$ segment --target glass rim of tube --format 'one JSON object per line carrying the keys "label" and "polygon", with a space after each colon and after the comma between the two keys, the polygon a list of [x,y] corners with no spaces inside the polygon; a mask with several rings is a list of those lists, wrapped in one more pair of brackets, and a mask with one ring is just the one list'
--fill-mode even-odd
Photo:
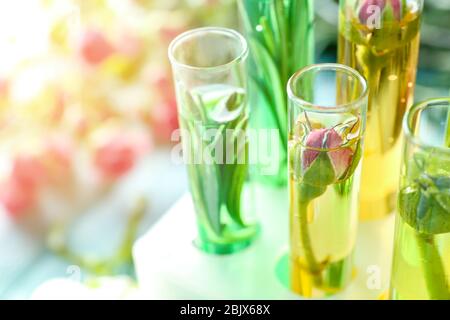
{"label": "glass rim of tube", "polygon": [[[305,67],[295,72],[289,80],[287,86],[288,95],[289,99],[295,102],[307,111],[310,111],[318,113],[343,113],[351,110],[360,108],[360,106],[368,96],[368,85],[366,79],[356,70],[348,66],[337,63],[324,63],[320,64],[313,64]],[[319,105],[305,100],[294,93],[294,83],[304,75],[313,70],[317,70],[318,72],[327,71],[344,71],[358,81],[362,87],[362,91],[358,98],[346,103],[338,104],[331,106]]]}
{"label": "glass rim of tube", "polygon": [[[168,53],[169,59],[172,65],[194,71],[209,71],[224,70],[246,59],[248,55],[249,51],[248,44],[243,35],[240,33],[232,29],[221,27],[202,27],[189,30],[182,33],[175,37],[171,42],[168,48]],[[229,36],[238,42],[240,45],[241,50],[234,58],[227,62],[223,64],[219,64],[215,66],[202,67],[190,65],[179,61],[175,56],[175,51],[178,46],[184,41],[194,36],[198,36],[203,33],[213,33],[225,35]]]}
{"label": "glass rim of tube", "polygon": [[442,146],[437,146],[428,144],[421,140],[414,132],[413,126],[416,114],[420,111],[424,110],[429,107],[437,106],[442,105],[442,106],[447,105],[450,113],[450,97],[441,97],[437,98],[433,98],[425,100],[421,102],[417,103],[408,110],[407,110],[403,120],[403,130],[404,134],[409,142],[423,149],[427,149],[444,153],[450,154],[450,148]]}

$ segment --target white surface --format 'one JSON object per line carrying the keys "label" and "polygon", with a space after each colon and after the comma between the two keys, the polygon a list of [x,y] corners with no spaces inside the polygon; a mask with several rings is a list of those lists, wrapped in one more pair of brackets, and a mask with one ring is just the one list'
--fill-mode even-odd
{"label": "white surface", "polygon": [[[166,215],[135,244],[133,253],[140,288],[145,298],[170,299],[296,299],[300,297],[292,293],[280,283],[275,273],[275,267],[281,256],[287,252],[288,244],[288,220],[287,201],[283,201],[286,193],[281,190],[259,188],[257,196],[260,204],[258,215],[262,225],[261,235],[252,246],[236,254],[223,256],[208,255],[195,248],[192,243],[196,235],[195,217],[190,196],[186,195],[178,201]],[[348,289],[333,298],[340,299],[376,299],[387,289],[390,270],[393,230],[393,216],[381,221],[361,223],[358,233],[357,249],[355,253],[356,277]]]}

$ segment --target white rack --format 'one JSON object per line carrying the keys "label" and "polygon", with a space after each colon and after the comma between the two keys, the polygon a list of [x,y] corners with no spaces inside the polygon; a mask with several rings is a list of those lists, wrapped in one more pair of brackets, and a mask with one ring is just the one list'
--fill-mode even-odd
{"label": "white rack", "polygon": [[[287,201],[283,201],[287,191],[260,187],[257,192],[258,214],[262,228],[260,236],[249,248],[232,255],[209,255],[198,250],[192,243],[196,235],[195,217],[190,196],[185,195],[141,238],[136,242],[133,252],[140,289],[146,298],[165,299],[302,299],[281,284],[275,273],[276,266],[282,256],[288,251],[288,220]],[[393,232],[393,215],[383,220],[361,223],[359,228],[355,258],[356,275],[351,285],[343,292],[333,297],[335,299],[378,299],[388,287],[391,259]]]}

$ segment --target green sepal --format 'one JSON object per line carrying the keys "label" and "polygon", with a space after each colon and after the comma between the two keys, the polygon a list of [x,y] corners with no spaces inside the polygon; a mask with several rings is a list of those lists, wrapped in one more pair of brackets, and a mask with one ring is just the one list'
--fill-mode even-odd
{"label": "green sepal", "polygon": [[361,140],[359,140],[354,153],[352,157],[352,162],[342,177],[340,177],[340,180],[344,181],[350,178],[354,173],[359,164],[362,157],[362,153]]}
{"label": "green sepal", "polygon": [[325,187],[333,183],[336,179],[334,169],[330,159],[326,152],[320,152],[316,159],[312,163],[303,176],[302,182],[305,184],[317,187]]}
{"label": "green sepal", "polygon": [[302,201],[308,202],[320,196],[325,192],[328,185],[332,184],[335,180],[335,175],[332,163],[327,153],[325,152],[321,152],[306,171],[302,179],[302,183],[300,183],[300,196]]}

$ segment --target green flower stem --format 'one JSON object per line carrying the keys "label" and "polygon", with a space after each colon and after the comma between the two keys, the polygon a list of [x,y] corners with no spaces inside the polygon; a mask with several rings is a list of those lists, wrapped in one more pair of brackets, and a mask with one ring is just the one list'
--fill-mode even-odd
{"label": "green flower stem", "polygon": [[316,286],[321,286],[322,282],[321,272],[321,268],[315,257],[312,246],[308,225],[308,208],[309,202],[299,202],[299,220],[300,234],[302,245],[304,252],[308,270],[313,276],[313,280]]}
{"label": "green flower stem", "polygon": [[428,235],[416,232],[416,237],[417,243],[421,257],[423,272],[424,270],[426,286],[428,290],[429,298],[433,300],[450,300],[450,293],[446,278],[445,272],[442,261],[435,243],[433,235]]}

